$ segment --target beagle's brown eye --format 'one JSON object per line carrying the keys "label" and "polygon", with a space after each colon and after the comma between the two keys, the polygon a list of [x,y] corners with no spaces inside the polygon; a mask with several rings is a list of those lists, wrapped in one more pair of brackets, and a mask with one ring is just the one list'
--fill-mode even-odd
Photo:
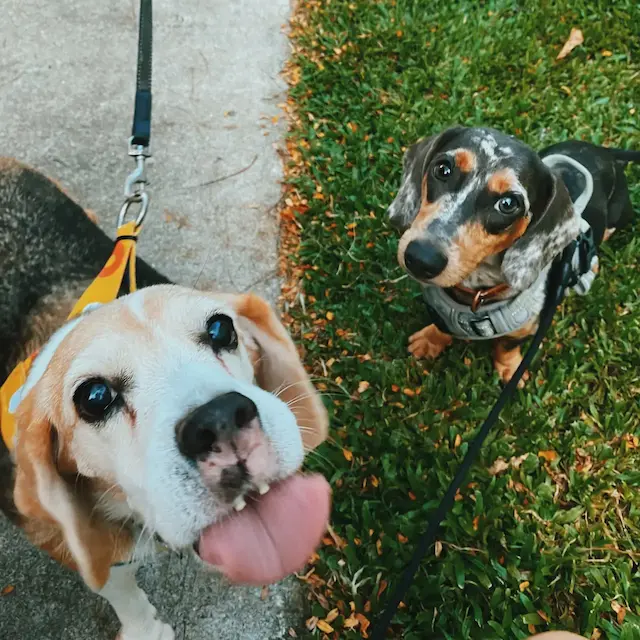
{"label": "beagle's brown eye", "polygon": [[214,350],[229,349],[236,348],[238,343],[237,336],[232,320],[227,315],[213,315],[209,320],[207,326],[207,333]]}
{"label": "beagle's brown eye", "polygon": [[497,201],[496,208],[502,213],[506,215],[511,215],[515,213],[522,208],[522,201],[518,195],[514,194],[505,194]]}
{"label": "beagle's brown eye", "polygon": [[448,180],[451,175],[452,171],[452,166],[450,162],[446,160],[442,160],[435,164],[433,168],[433,176],[439,180],[444,181]]}
{"label": "beagle's brown eye", "polygon": [[74,394],[73,399],[78,415],[84,420],[88,422],[96,422],[105,418],[105,417],[116,401],[118,397],[117,393],[103,380],[99,378],[92,378],[82,383],[76,390]]}

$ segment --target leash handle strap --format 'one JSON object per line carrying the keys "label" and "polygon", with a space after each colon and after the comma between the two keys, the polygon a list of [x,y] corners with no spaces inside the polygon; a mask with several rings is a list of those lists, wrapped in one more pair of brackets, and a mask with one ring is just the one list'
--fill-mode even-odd
{"label": "leash handle strap", "polygon": [[137,67],[137,76],[134,115],[132,129],[132,144],[149,147],[151,128],[152,90],[152,0],[140,0],[139,33]]}
{"label": "leash handle strap", "polygon": [[370,636],[370,640],[383,640],[390,624],[399,606],[407,592],[419,568],[423,558],[434,543],[442,522],[454,504],[455,497],[469,470],[476,460],[487,436],[497,420],[503,408],[516,390],[518,383],[533,359],[552,322],[555,311],[562,300],[573,275],[571,267],[572,259],[578,243],[574,240],[566,247],[561,256],[553,265],[550,274],[545,307],[540,318],[540,323],[530,346],[517,369],[502,391],[497,401],[472,442],[455,476],[449,486],[436,511],[431,518],[425,532],[418,542],[411,559],[384,610]]}

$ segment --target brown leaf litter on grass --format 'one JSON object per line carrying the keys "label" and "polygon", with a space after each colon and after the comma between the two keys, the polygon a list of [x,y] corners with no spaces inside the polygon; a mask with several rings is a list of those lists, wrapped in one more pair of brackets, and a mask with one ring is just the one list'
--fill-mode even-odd
{"label": "brown leaf litter on grass", "polygon": [[558,54],[556,60],[563,59],[569,55],[573,50],[584,42],[584,38],[583,34],[581,30],[576,28],[572,28],[569,36],[567,40],[564,44],[561,50]]}

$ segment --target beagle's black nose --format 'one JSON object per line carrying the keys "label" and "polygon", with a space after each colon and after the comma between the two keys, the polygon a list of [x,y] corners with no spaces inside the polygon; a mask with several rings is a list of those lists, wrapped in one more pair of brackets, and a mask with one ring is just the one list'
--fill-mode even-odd
{"label": "beagle's black nose", "polygon": [[438,275],[446,268],[448,261],[447,256],[431,242],[412,240],[405,249],[404,259],[405,265],[408,271],[419,280],[425,280],[434,278]]}
{"label": "beagle's black nose", "polygon": [[237,392],[230,392],[219,396],[191,412],[177,427],[177,443],[182,454],[189,458],[194,459],[218,450],[220,441],[230,441],[237,432],[248,426],[258,415],[257,407],[252,400]]}

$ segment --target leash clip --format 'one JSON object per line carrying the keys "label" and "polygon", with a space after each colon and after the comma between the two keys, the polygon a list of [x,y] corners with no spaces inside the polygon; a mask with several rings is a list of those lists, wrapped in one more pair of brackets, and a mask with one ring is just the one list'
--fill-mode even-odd
{"label": "leash clip", "polygon": [[149,206],[149,196],[145,189],[147,181],[145,174],[145,162],[147,158],[151,157],[148,147],[140,144],[134,144],[132,136],[129,141],[129,148],[128,155],[134,159],[136,164],[135,169],[126,177],[124,190],[125,200],[122,206],[118,217],[117,226],[119,228],[125,223],[130,207],[135,204],[139,205],[139,211],[135,223],[136,228],[139,228],[144,220]]}

